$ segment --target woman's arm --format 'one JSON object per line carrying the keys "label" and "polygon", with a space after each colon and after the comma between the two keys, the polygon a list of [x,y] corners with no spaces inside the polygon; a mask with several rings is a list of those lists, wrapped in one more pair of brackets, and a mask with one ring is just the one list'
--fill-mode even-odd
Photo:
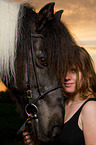
{"label": "woman's arm", "polygon": [[84,135],[85,143],[87,145],[96,145],[96,101],[90,101],[86,103],[83,108],[81,114],[82,123],[82,127]]}

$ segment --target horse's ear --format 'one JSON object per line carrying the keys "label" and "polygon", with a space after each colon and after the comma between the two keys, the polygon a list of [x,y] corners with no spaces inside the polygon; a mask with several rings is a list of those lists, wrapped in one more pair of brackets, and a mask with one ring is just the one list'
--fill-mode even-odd
{"label": "horse's ear", "polygon": [[41,30],[45,24],[49,21],[53,19],[54,11],[54,7],[55,3],[53,2],[51,3],[49,3],[42,8],[39,12],[36,20],[37,30]]}
{"label": "horse's ear", "polygon": [[54,16],[55,19],[60,20],[61,18],[61,16],[64,10],[59,10],[61,11],[57,11]]}

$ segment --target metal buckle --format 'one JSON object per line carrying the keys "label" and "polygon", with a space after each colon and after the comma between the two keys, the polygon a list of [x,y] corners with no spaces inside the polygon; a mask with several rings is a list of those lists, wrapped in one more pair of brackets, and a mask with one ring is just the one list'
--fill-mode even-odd
{"label": "metal buckle", "polygon": [[30,98],[28,99],[32,98],[32,91],[31,90],[27,90],[27,98]]}

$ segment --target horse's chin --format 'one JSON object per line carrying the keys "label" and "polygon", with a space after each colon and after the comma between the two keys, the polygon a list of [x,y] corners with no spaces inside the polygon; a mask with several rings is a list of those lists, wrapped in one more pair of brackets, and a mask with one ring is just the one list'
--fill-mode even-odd
{"label": "horse's chin", "polygon": [[38,139],[40,142],[44,142],[47,143],[53,141],[55,138],[56,137],[52,138],[54,137],[51,138],[47,136],[43,136],[41,137],[42,136],[38,137]]}
{"label": "horse's chin", "polygon": [[30,128],[36,138],[40,141],[44,142],[48,142],[52,141],[59,135],[61,131],[62,125],[53,124],[55,125],[47,128],[49,129],[47,130],[45,130],[43,125],[42,127],[38,122],[40,121],[37,119],[31,122],[31,128]]}
{"label": "horse's chin", "polygon": [[57,126],[56,126],[52,128],[52,130],[45,134],[41,134],[43,135],[39,134],[37,136],[38,140],[42,141],[43,142],[47,142],[45,143],[53,141],[56,137],[57,136],[60,134],[61,130],[61,128]]}

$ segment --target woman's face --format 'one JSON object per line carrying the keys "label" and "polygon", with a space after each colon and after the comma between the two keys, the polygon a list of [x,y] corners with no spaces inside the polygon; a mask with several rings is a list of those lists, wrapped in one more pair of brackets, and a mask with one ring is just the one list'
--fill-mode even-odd
{"label": "woman's face", "polygon": [[[75,67],[74,67],[68,71],[65,78],[63,82],[63,87],[66,93],[75,93],[76,92],[76,88],[77,82],[76,84],[77,80],[77,71]],[[81,80],[82,82],[81,77],[81,73],[82,72],[78,71],[78,79],[79,83],[78,81],[80,88],[81,86]]]}

